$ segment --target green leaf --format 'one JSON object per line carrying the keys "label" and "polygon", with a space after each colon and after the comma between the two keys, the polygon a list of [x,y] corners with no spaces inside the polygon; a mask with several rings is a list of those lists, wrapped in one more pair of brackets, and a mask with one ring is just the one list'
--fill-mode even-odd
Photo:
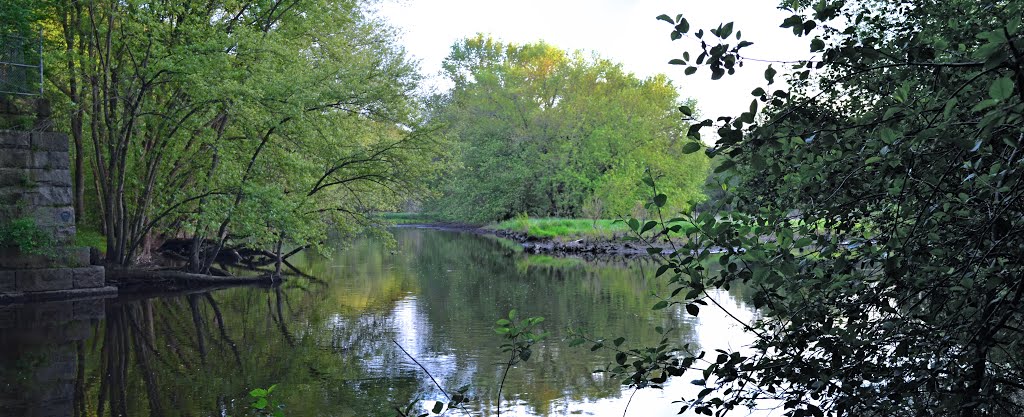
{"label": "green leaf", "polygon": [[693,74],[697,71],[697,67],[691,66],[689,66],[684,70],[684,74],[688,76]]}
{"label": "green leaf", "polygon": [[691,154],[696,152],[702,149],[701,143],[694,141],[685,143],[680,151],[684,154]]}
{"label": "green leaf", "polygon": [[265,398],[258,398],[252,405],[253,408],[261,410],[266,408],[268,404],[268,400]]}
{"label": "green leaf", "polygon": [[440,414],[441,412],[444,408],[444,403],[443,403],[439,401],[435,401],[435,403],[431,410],[432,413],[436,414]]}
{"label": "green leaf", "polygon": [[640,231],[641,234],[646,232],[654,228],[657,224],[657,222],[653,221],[647,221],[643,226]]}
{"label": "green leaf", "polygon": [[684,65],[687,63],[686,62],[680,59],[671,59],[668,63],[671,65]]}
{"label": "green leaf", "polygon": [[532,351],[529,349],[525,349],[521,351],[520,350],[519,357],[524,362],[528,361],[532,354]]}
{"label": "green leaf", "polygon": [[658,310],[666,308],[668,306],[668,302],[664,300],[662,300],[655,304],[652,308],[652,310]]}
{"label": "green leaf", "polygon": [[727,38],[732,34],[733,28],[733,22],[729,22],[720,28],[718,32],[718,36],[723,39]]}
{"label": "green leaf", "polygon": [[819,38],[815,38],[811,41],[810,46],[810,51],[813,52],[817,52],[823,50],[825,46],[825,44],[823,40]]}
{"label": "green leaf", "polygon": [[698,316],[699,311],[699,307],[695,304],[687,304],[685,308],[687,312],[688,313],[693,316]]}
{"label": "green leaf", "polygon": [[997,104],[999,100],[993,99],[987,99],[982,101],[977,104],[972,108],[972,112],[976,112],[984,110]]}
{"label": "green leaf", "polygon": [[265,397],[269,393],[266,389],[258,388],[253,390],[248,394],[252,397],[257,398]]}
{"label": "green leaf", "polygon": [[684,114],[686,116],[692,116],[693,112],[693,111],[689,106],[683,105],[678,108],[680,112]]}
{"label": "green leaf", "polygon": [[883,127],[881,130],[880,135],[883,142],[887,144],[891,144],[895,142],[900,134],[893,129],[888,127]]}
{"label": "green leaf", "polygon": [[620,337],[613,340],[613,342],[614,346],[618,347],[622,345],[624,343],[625,339],[624,337]]}
{"label": "green leaf", "polygon": [[715,168],[714,173],[721,173],[726,171],[730,169],[736,165],[735,161],[734,161],[730,159],[725,159],[719,166]]}
{"label": "green leaf", "polygon": [[943,112],[944,118],[948,119],[951,115],[953,110],[958,103],[958,99],[954,97],[948,100],[945,105]]}
{"label": "green leaf", "polygon": [[777,72],[770,64],[766,70],[765,69],[764,76],[766,80],[767,80],[770,85],[774,82],[774,76],[775,76]]}
{"label": "green leaf", "polygon": [[680,17],[679,19],[679,23],[675,26],[676,31],[680,32],[681,33],[686,33],[688,32],[690,28],[690,24],[688,22],[685,18]]}
{"label": "green leaf", "polygon": [[989,89],[989,96],[994,100],[1004,100],[1012,96],[1014,92],[1014,81],[1008,76],[997,79],[993,82]]}
{"label": "green leaf", "polygon": [[616,353],[615,358],[616,362],[620,365],[625,365],[625,364],[628,359],[627,354],[623,352],[620,352]]}
{"label": "green leaf", "polygon": [[667,201],[667,195],[662,193],[655,196],[653,200],[656,206],[659,207],[664,207]]}
{"label": "green leaf", "polygon": [[676,23],[675,22],[671,17],[666,14],[662,14],[658,16],[655,19],[665,21],[669,23],[674,25]]}

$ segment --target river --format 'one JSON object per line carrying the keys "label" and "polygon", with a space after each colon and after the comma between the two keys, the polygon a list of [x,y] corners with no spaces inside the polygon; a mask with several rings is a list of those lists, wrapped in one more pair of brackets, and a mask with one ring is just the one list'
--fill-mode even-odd
{"label": "river", "polygon": [[[396,416],[395,407],[428,407],[444,397],[427,373],[448,391],[469,385],[468,415],[495,415],[497,387],[508,355],[499,350],[503,340],[492,327],[514,307],[521,316],[542,316],[549,338],[535,347],[529,361],[511,369],[503,388],[502,416],[652,416],[675,416],[680,407],[672,402],[701,388],[688,383],[697,373],[670,380],[664,389],[632,390],[606,375],[591,372],[615,361],[611,351],[590,351],[590,344],[570,348],[567,329],[579,329],[595,338],[625,337],[627,348],[655,343],[661,338],[654,328],[675,329],[669,337],[705,349],[741,347],[748,339],[732,319],[710,307],[694,318],[680,308],[650,309],[666,286],[652,275],[657,266],[649,261],[594,261],[523,254],[516,244],[488,236],[439,230],[395,228],[393,246],[378,238],[362,238],[326,257],[313,253],[299,254],[292,261],[309,278],[293,277],[276,287],[247,287],[0,307],[0,416],[251,416],[249,390],[277,385],[270,397],[282,405],[285,416]],[[754,314],[741,288],[713,293],[716,300],[746,321]],[[451,410],[446,415],[467,415],[463,410]]]}

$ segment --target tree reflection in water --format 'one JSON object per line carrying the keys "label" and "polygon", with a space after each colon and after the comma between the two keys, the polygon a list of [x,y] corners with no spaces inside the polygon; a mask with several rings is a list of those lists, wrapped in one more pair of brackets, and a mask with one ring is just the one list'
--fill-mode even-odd
{"label": "tree reflection in water", "polygon": [[[278,383],[275,393],[289,416],[394,416],[393,408],[421,398],[431,400],[443,398],[427,377],[389,341],[393,338],[413,354],[449,390],[470,383],[475,400],[468,407],[477,415],[492,414],[503,355],[498,346],[503,342],[492,330],[494,320],[516,307],[524,314],[546,317],[543,329],[553,333],[548,342],[536,347],[530,361],[509,373],[502,415],[567,415],[622,396],[620,382],[590,372],[609,363],[608,354],[561,343],[567,328],[581,328],[598,337],[625,337],[628,344],[642,345],[660,339],[654,326],[679,329],[674,337],[697,341],[697,320],[678,311],[652,312],[650,294],[663,288],[657,281],[640,273],[641,264],[614,262],[591,263],[525,256],[506,243],[480,236],[433,231],[404,229],[396,231],[397,253],[378,240],[362,240],[328,258],[306,253],[293,263],[315,279],[294,278],[277,287],[247,287],[141,296],[125,296],[100,302],[97,315],[89,319],[77,338],[36,335],[43,345],[26,347],[30,326],[3,330],[4,355],[3,382],[0,403],[0,415],[32,415],[29,404],[66,404],[25,389],[33,375],[43,374],[49,357],[72,363],[66,380],[67,412],[55,415],[106,416],[250,415],[248,391]],[[743,293],[725,294],[743,309]],[[602,411],[621,416],[619,405]],[[50,351],[70,352],[62,356]]]}

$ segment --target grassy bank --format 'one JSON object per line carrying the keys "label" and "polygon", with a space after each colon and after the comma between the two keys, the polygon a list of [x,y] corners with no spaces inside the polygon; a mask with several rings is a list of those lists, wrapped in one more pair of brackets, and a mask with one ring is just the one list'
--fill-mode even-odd
{"label": "grassy bank", "polygon": [[593,220],[589,219],[547,218],[524,218],[520,217],[488,225],[486,227],[491,229],[524,232],[529,235],[541,238],[582,238],[611,240],[629,233],[629,227],[622,222],[606,219]]}
{"label": "grassy bank", "polygon": [[[566,240],[575,239],[616,240],[633,234],[624,222],[612,219],[597,219],[599,220],[568,218],[529,218],[524,216],[485,225],[485,229],[522,232],[534,237]],[[453,223],[428,213],[378,213],[379,218],[395,224],[440,224]],[[689,228],[684,224],[683,234]]]}
{"label": "grassy bank", "polygon": [[99,232],[93,229],[87,228],[79,228],[76,232],[74,243],[74,246],[83,247],[93,247],[98,249],[102,253],[106,253],[106,238]]}

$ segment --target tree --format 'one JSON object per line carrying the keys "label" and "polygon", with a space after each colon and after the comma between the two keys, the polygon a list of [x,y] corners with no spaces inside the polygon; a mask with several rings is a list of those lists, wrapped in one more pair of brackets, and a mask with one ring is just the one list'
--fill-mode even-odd
{"label": "tree", "polygon": [[416,70],[393,41],[388,27],[365,14],[360,1],[136,2],[36,2],[41,25],[47,26],[50,61],[65,64],[46,68],[51,92],[75,143],[76,205],[84,206],[85,179],[91,179],[100,226],[107,238],[107,262],[125,265],[135,262],[151,234],[194,236],[189,265],[191,272],[206,272],[226,243],[260,248],[323,243],[329,228],[346,236],[373,224],[365,213],[391,208],[411,195],[423,193],[440,148],[420,114],[419,104],[412,93],[418,80]]}
{"label": "tree", "polygon": [[[657,384],[694,366],[704,371],[695,383],[708,386],[697,398],[686,398],[687,406],[702,414],[724,414],[740,405],[782,406],[788,415],[965,416],[1019,415],[1024,412],[1024,225],[1024,153],[1024,34],[1021,30],[1024,3],[1017,1],[786,1],[781,8],[792,13],[781,25],[808,42],[813,60],[772,64],[764,73],[768,86],[755,89],[749,111],[737,116],[694,122],[690,140],[699,140],[702,128],[717,128],[718,144],[707,152],[719,160],[717,171],[729,174],[734,184],[718,204],[735,204],[735,211],[684,216],[699,229],[657,271],[677,288],[655,308],[678,304],[694,315],[711,302],[708,289],[750,285],[761,316],[746,328],[757,337],[750,350],[670,354],[671,346],[651,355],[638,350],[636,366],[621,368],[636,385]],[[701,47],[671,62],[687,66],[687,75],[706,67],[714,80],[741,70],[749,42],[732,23],[693,32],[685,16],[658,16],[673,26],[672,39],[696,39]],[[788,86],[770,91],[778,66],[786,66]],[[711,245],[727,249],[712,265]]]}
{"label": "tree", "polygon": [[452,53],[444,63],[445,72],[456,86],[436,107],[433,118],[448,125],[448,133],[459,145],[456,160],[458,168],[442,186],[444,195],[433,203],[447,216],[462,220],[485,221],[508,218],[522,212],[538,215],[577,217],[583,215],[584,206],[599,201],[605,212],[614,215],[628,214],[643,197],[639,182],[646,168],[665,176],[664,184],[679,196],[679,209],[701,200],[700,186],[706,176],[707,162],[702,155],[683,156],[680,139],[686,127],[671,110],[680,105],[677,92],[664,75],[641,80],[608,60],[563,51],[544,43],[522,45],[504,44],[479,34],[453,46]]}

